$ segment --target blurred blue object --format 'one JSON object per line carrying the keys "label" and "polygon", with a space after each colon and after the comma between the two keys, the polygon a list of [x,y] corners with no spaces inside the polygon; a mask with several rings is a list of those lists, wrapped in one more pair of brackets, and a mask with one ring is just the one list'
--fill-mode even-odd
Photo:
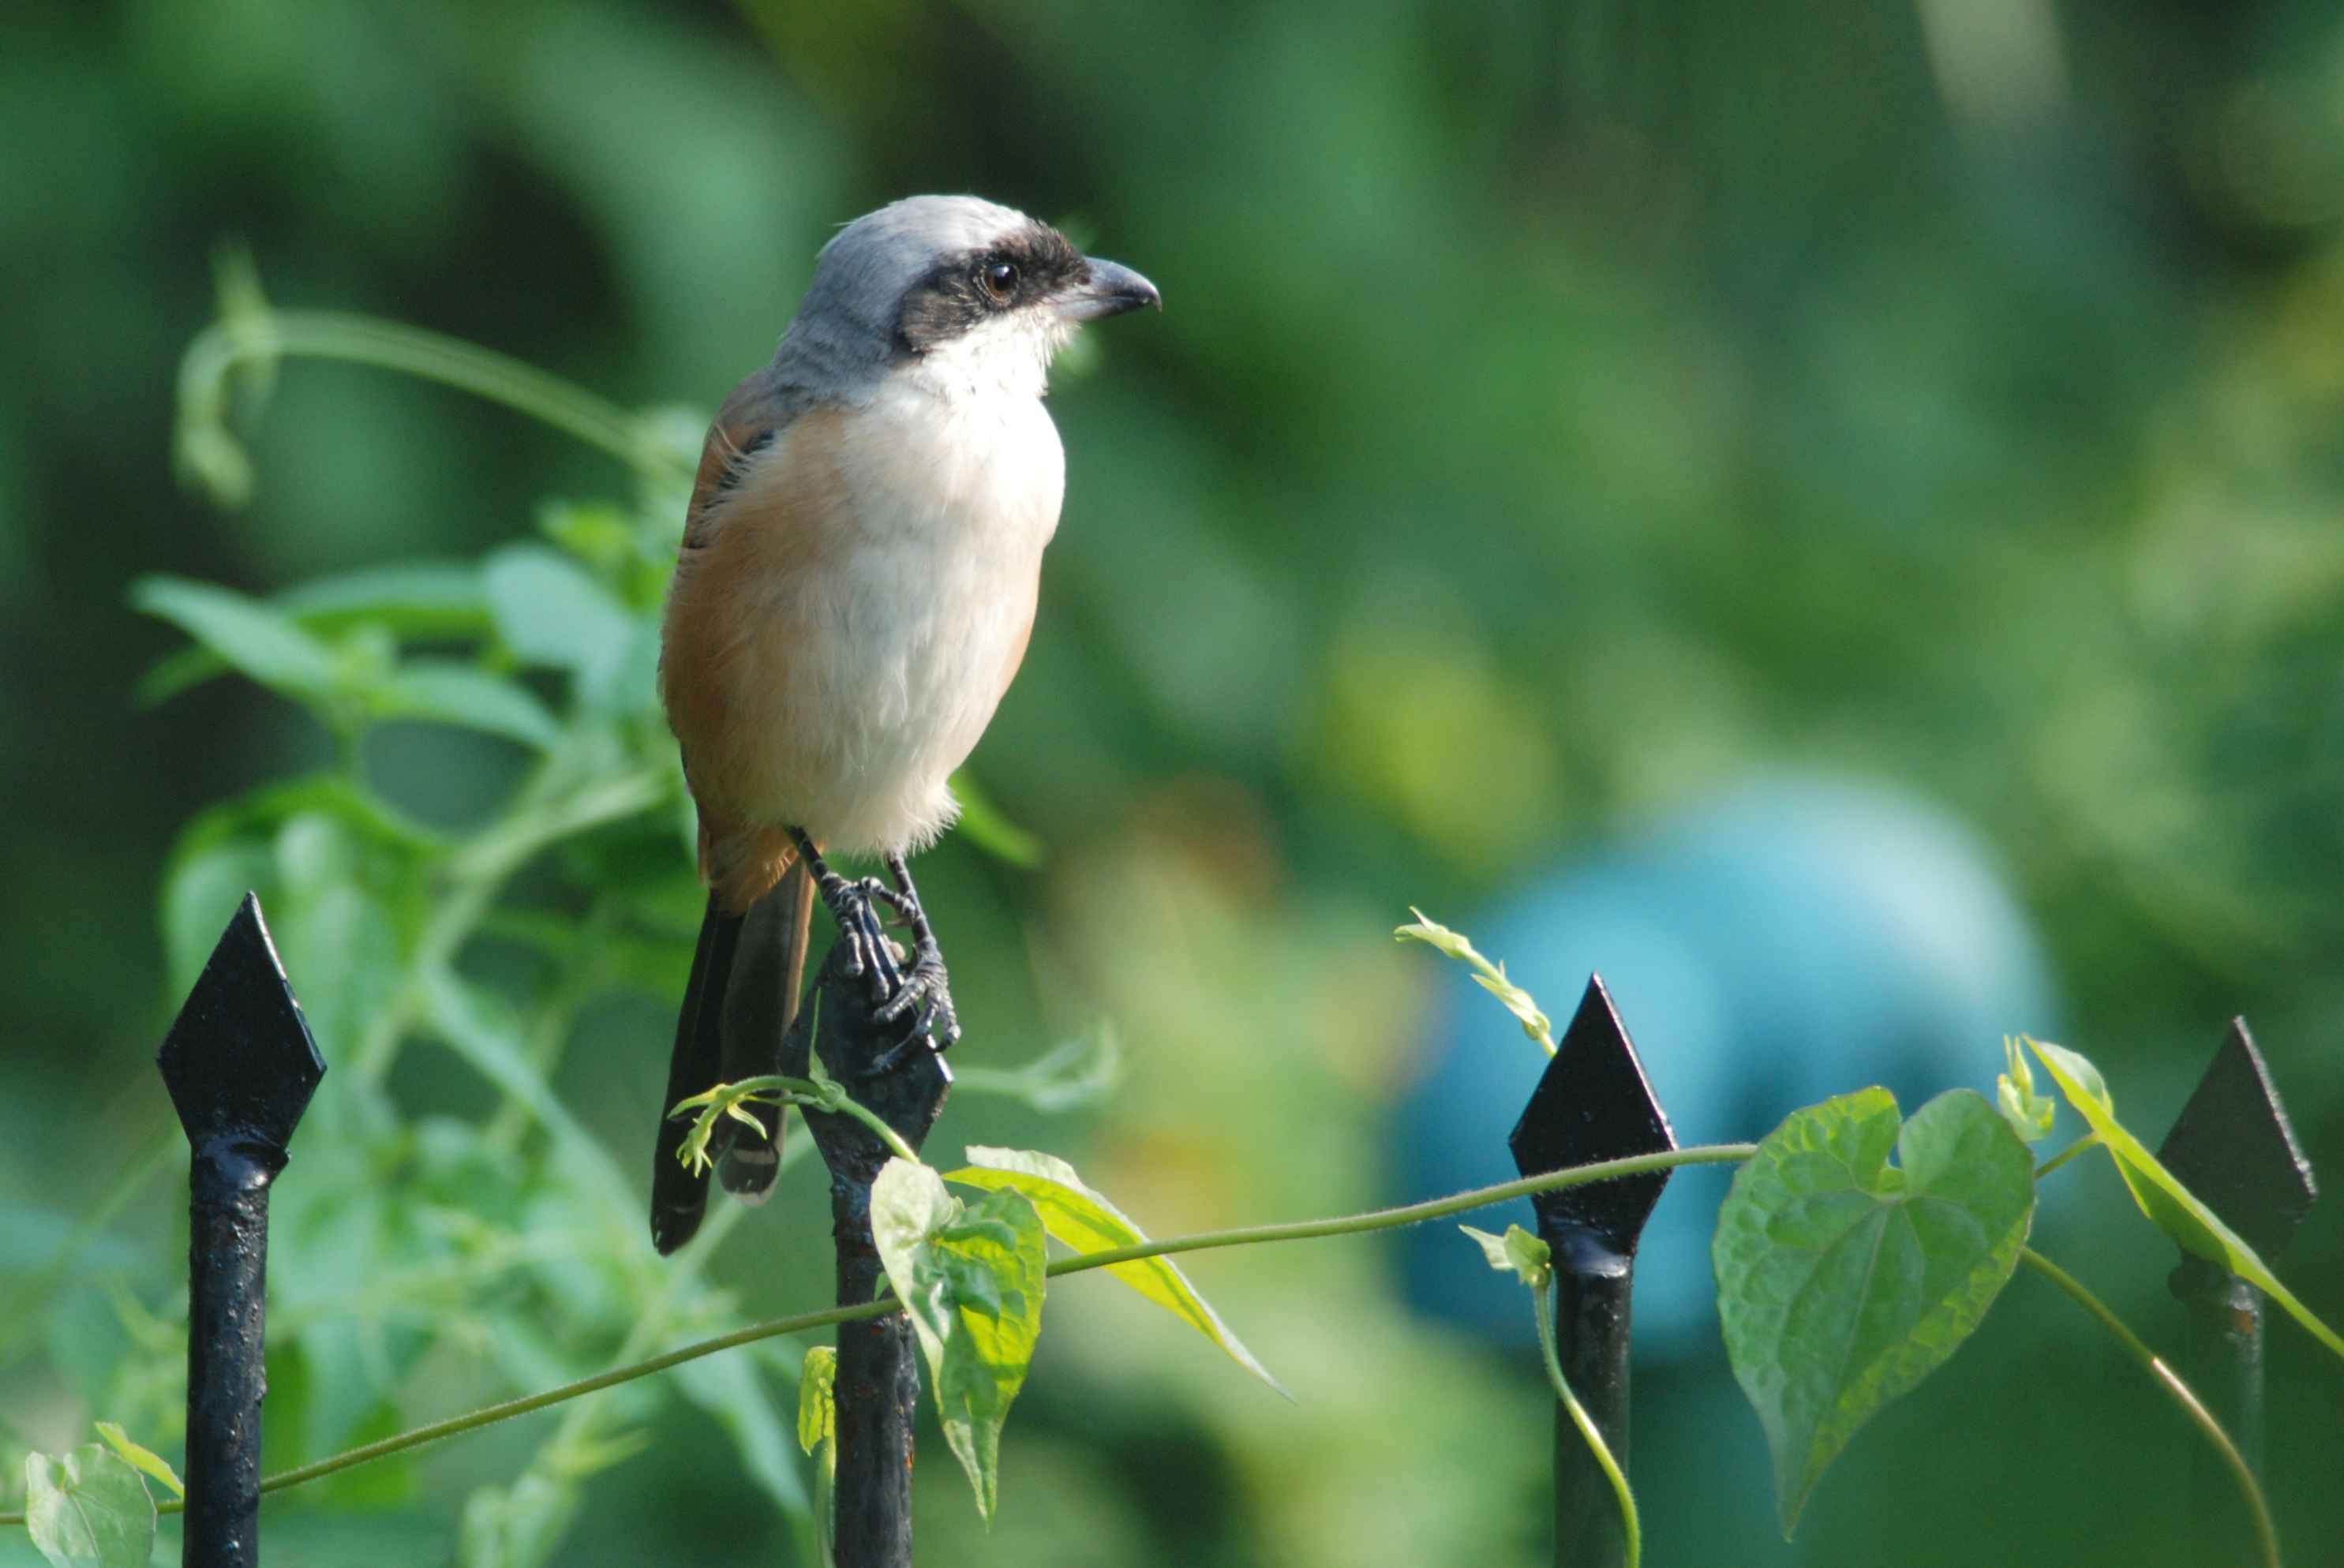
{"label": "blurred blue object", "polygon": [[[2056,1034],[2054,990],[2036,938],[1979,841],[1945,814],[1898,791],[1824,776],[1770,776],[1669,814],[1634,842],[1551,873],[1499,911],[1455,923],[1533,994],[1561,1030],[1592,971],[1602,974],[1681,1145],[1758,1139],[1793,1109],[1869,1084],[1885,1084],[1907,1112],[1943,1089],[1965,1085],[1991,1093],[2006,1033]],[[1453,966],[1424,1076],[1398,1108],[1396,1183],[1408,1199],[1438,1195],[1513,1178],[1505,1140],[1548,1059],[1501,1007]],[[1674,1175],[1644,1235],[1634,1307],[1638,1359],[1683,1357],[1717,1342],[1708,1241],[1732,1169],[1697,1167]],[[1531,1342],[1531,1322],[1519,1286],[1490,1270],[1449,1225],[1405,1231],[1399,1256],[1411,1306],[1505,1341]],[[1533,1221],[1526,1201],[1474,1219],[1487,1229]]]}

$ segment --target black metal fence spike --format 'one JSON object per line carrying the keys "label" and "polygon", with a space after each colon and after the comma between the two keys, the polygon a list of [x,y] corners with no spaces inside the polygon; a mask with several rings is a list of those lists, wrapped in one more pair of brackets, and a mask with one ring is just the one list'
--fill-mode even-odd
{"label": "black metal fence spike", "polygon": [[[1509,1138],[1509,1146],[1521,1173],[1528,1177],[1587,1163],[1674,1149],[1677,1142],[1600,975],[1591,976],[1559,1047]],[[1544,1226],[1551,1214],[1556,1221],[1592,1232],[1613,1252],[1632,1257],[1642,1229],[1669,1179],[1665,1171],[1540,1194],[1532,1199]]]}
{"label": "black metal fence spike", "polygon": [[[1670,1173],[1662,1171],[1535,1195],[1540,1234],[1551,1249],[1556,1273],[1555,1329],[1563,1375],[1623,1469],[1629,1462],[1629,1358],[1635,1249]],[[1576,1013],[1509,1139],[1515,1164],[1525,1177],[1607,1159],[1672,1150],[1677,1143],[1600,976],[1591,976]],[[1555,1561],[1571,1568],[1610,1568],[1625,1561],[1624,1534],[1610,1482],[1558,1401],[1555,1416]]]}
{"label": "black metal fence spike", "polygon": [[158,1066],[191,1144],[187,1501],[183,1558],[186,1568],[256,1568],[264,1361],[268,1192],[287,1160],[287,1145],[326,1069],[267,932],[257,896],[248,893],[213,952],[158,1053]]}
{"label": "black metal fence spike", "polygon": [[[2285,1249],[2317,1196],[2311,1168],[2297,1142],[2274,1085],[2242,1017],[2236,1019],[2159,1150],[2159,1160],[2267,1262]],[[2187,1309],[2183,1371],[2251,1467],[2261,1469],[2264,1415],[2264,1298],[2255,1284],[2186,1250],[2170,1279],[2170,1289]],[[2208,1452],[2193,1452],[2190,1483],[2193,1559],[2202,1568],[2226,1568],[2235,1561],[2241,1528],[2232,1479]]]}
{"label": "black metal fence spike", "polygon": [[2268,1262],[2285,1250],[2318,1196],[2312,1169],[2297,1139],[2267,1067],[2242,1017],[2237,1018],[2159,1149],[2158,1159]]}
{"label": "black metal fence spike", "polygon": [[158,1052],[157,1065],[191,1144],[224,1136],[257,1138],[282,1152],[326,1069],[268,931],[257,895],[248,892],[213,951]]}

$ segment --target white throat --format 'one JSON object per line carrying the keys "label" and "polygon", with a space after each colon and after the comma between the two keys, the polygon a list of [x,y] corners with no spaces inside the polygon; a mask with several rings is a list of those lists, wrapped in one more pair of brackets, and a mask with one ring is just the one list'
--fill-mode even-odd
{"label": "white throat", "polygon": [[925,390],[952,401],[1001,398],[1039,399],[1046,393],[1048,365],[1075,329],[1046,311],[1026,310],[988,319],[921,355],[900,373]]}

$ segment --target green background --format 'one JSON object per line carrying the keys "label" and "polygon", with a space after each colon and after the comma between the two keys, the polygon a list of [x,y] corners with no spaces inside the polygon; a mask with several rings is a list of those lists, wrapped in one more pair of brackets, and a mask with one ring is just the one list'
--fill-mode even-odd
{"label": "green background", "polygon": [[[1125,1068],[1111,1098],[1061,1118],[970,1094],[937,1139],[1050,1148],[1157,1235],[1386,1201],[1386,1116],[1420,1068],[1440,961],[1388,940],[1410,903],[1459,925],[1562,855],[1786,764],[1899,785],[1980,834],[2048,945],[2068,1039],[2107,1069],[2128,1121],[2155,1137],[2232,1013],[2252,1018],[2313,1160],[2344,1172],[2344,25],[2304,1],[2056,8],[2037,0],[1088,6],[1067,0],[707,5],[158,1],[18,8],[0,56],[0,1483],[110,1418],[175,1459],[184,1233],[175,1130],[149,1061],[185,982],[188,939],[156,916],[175,835],[205,805],[335,756],[301,710],[232,680],[140,707],[136,678],[184,639],[126,604],[132,578],[165,571],[266,595],[319,574],[419,558],[466,561],[537,531],[544,501],[636,503],[623,469],[509,412],[372,369],[289,361],[250,430],[256,493],[226,511],[174,481],[170,445],[177,357],[214,313],[213,249],[240,238],[274,302],[410,320],[547,366],[622,405],[705,411],[771,349],[832,226],[902,193],[972,188],[1049,217],[1159,283],[1168,309],[1096,330],[1054,397],[1070,480],[1029,663],[972,771],[1047,858],[1021,870],[955,839],[924,861],[978,1066],[1011,1066],[1110,1021]],[[1001,1520],[985,1534],[932,1431],[920,1480],[925,1560],[960,1563],[1527,1564],[1544,1553],[1547,1395],[1532,1368],[1403,1311],[1381,1246],[1339,1240],[1197,1259],[1194,1278],[1298,1401],[1279,1402],[1194,1337],[1094,1277],[1064,1282],[1005,1443]],[[270,1467],[608,1364],[665,1280],[641,1234],[581,1194],[601,1181],[425,1039],[363,1098],[331,1077],[281,1191]],[[1787,1548],[1773,1533],[1761,1435],[1716,1357],[1643,1373],[1635,1453],[1653,1563],[2176,1562],[2185,1433],[2064,1300],[2021,1278],[1972,1346],[1855,1440]],[[625,1394],[561,1443],[552,1414],[269,1503],[271,1560],[304,1563],[743,1563],[790,1560],[790,1355],[740,1355]],[[518,902],[574,913],[580,887],[649,889],[614,905],[644,961],[581,1002],[552,1089],[640,1190],[692,897],[678,835],[662,825],[521,881]],[[803,1167],[786,1200],[741,1223],[649,1347],[827,1300],[826,1218]],[[2344,1525],[2334,1474],[2344,1372],[2285,1325],[2273,1331],[2270,1477],[2283,1531],[2309,1563]],[[2167,1347],[2169,1255],[2098,1162],[2037,1237]],[[411,723],[369,735],[365,775],[424,822],[460,833],[514,786],[517,747]],[[395,875],[294,836],[266,845],[286,898],[351,887],[410,933]],[[300,987],[338,1067],[379,996],[315,926]],[[2280,1270],[2331,1320],[2344,1313],[2344,1209],[2329,1206]],[[489,995],[532,996],[527,966],[486,943],[466,963]],[[109,1197],[120,1209],[57,1272],[58,1248]]]}

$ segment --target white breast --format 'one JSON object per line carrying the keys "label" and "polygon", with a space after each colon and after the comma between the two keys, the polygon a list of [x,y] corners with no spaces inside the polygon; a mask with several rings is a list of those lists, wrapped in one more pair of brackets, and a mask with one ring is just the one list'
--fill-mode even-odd
{"label": "white breast", "polygon": [[[967,387],[945,397],[904,373],[891,380],[870,404],[826,425],[842,505],[814,569],[794,573],[760,608],[787,659],[744,658],[735,668],[747,686],[733,709],[758,729],[748,740],[750,809],[764,822],[803,826],[830,851],[847,854],[923,847],[948,826],[957,811],[946,781],[978,744],[1020,655],[1034,616],[1042,554],[1057,524],[1064,487],[1064,450],[1041,400],[1023,389]],[[793,454],[786,438],[742,482],[739,507],[753,511],[760,481],[783,484]]]}

